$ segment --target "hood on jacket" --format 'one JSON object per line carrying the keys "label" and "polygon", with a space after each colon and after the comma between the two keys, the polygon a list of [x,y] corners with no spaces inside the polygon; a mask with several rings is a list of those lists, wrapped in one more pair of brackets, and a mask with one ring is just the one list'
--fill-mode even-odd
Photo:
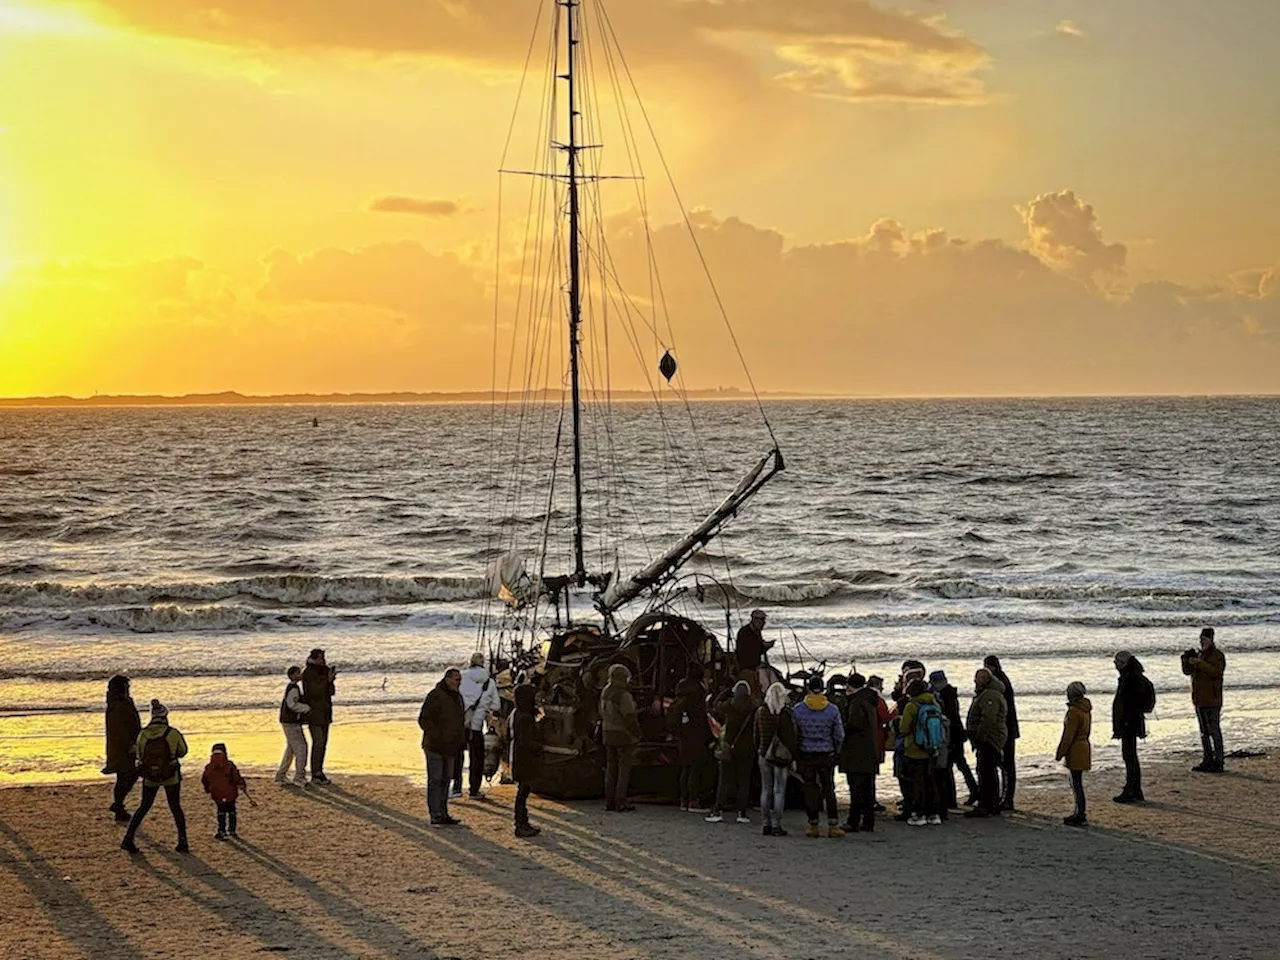
{"label": "hood on jacket", "polygon": [[209,766],[215,769],[220,769],[230,766],[230,762],[226,752],[225,748],[219,749],[216,746],[211,752]]}
{"label": "hood on jacket", "polygon": [[988,690],[992,690],[998,693],[1003,697],[1006,689],[1004,684],[997,678],[993,675],[986,685],[985,684],[980,692],[984,692]]}
{"label": "hood on jacket", "polygon": [[128,677],[121,675],[111,677],[108,683],[106,695],[106,699],[109,703],[114,700],[123,700],[129,698],[129,691],[130,681]]}
{"label": "hood on jacket", "polygon": [[1136,674],[1141,675],[1145,674],[1145,669],[1142,663],[1134,656],[1130,656],[1129,660],[1120,669],[1120,674]]}
{"label": "hood on jacket", "polygon": [[1076,700],[1069,702],[1069,707],[1079,709],[1086,713],[1091,713],[1092,709],[1092,704],[1090,699],[1086,696],[1082,696]]}
{"label": "hood on jacket", "polygon": [[930,704],[937,705],[937,701],[933,693],[929,691],[926,691],[911,698],[909,702],[913,702],[919,704]]}
{"label": "hood on jacket", "polygon": [[808,709],[818,712],[825,710],[829,703],[828,699],[824,694],[816,693],[811,693],[806,695],[803,702]]}
{"label": "hood on jacket", "polygon": [[676,696],[681,697],[695,697],[699,695],[705,696],[705,689],[700,681],[691,677],[685,677],[678,682],[675,691]]}
{"label": "hood on jacket", "polygon": [[732,701],[735,706],[740,709],[744,707],[750,700],[751,696],[749,684],[745,681],[739,680],[734,686],[732,690]]}
{"label": "hood on jacket", "polygon": [[780,682],[775,682],[767,689],[765,697],[765,704],[770,712],[775,715],[779,715],[786,705],[788,698],[787,688]]}
{"label": "hood on jacket", "polygon": [[536,708],[535,700],[536,692],[534,687],[530,684],[525,683],[517,686],[514,692],[514,700],[517,709],[531,713],[535,712]]}
{"label": "hood on jacket", "polygon": [[610,702],[617,703],[624,694],[628,693],[628,686],[631,676],[629,668],[623,664],[613,664],[609,670],[609,680],[602,692],[602,697]]}

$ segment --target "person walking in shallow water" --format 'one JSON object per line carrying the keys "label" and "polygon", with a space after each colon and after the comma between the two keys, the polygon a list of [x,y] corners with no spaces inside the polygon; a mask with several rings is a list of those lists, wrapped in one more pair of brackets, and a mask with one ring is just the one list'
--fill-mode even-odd
{"label": "person walking in shallow water", "polygon": [[158,699],[152,699],[149,724],[139,732],[136,748],[139,771],[143,781],[141,803],[132,818],[120,848],[132,853],[139,852],[133,839],[153,804],[159,790],[163,787],[178,834],[176,850],[183,853],[189,852],[185,815],[181,807],[180,790],[182,776],[180,760],[188,751],[187,743],[179,730],[169,724],[167,708]]}
{"label": "person walking in shallow water", "polygon": [[1086,696],[1085,684],[1077,681],[1068,685],[1066,693],[1068,706],[1064,720],[1063,732],[1054,757],[1063,762],[1069,772],[1076,809],[1072,815],[1064,818],[1064,824],[1071,826],[1085,826],[1087,822],[1086,798],[1083,781],[1084,772],[1091,769],[1091,702]]}
{"label": "person walking in shallow water", "polygon": [[1113,704],[1113,739],[1120,739],[1126,774],[1125,783],[1121,793],[1112,799],[1118,803],[1143,802],[1142,774],[1138,752],[1138,740],[1147,737],[1145,714],[1154,708],[1155,696],[1154,687],[1146,677],[1142,663],[1128,651],[1118,651],[1113,661],[1118,672],[1117,688]]}
{"label": "person walking in shallow water", "polygon": [[105,737],[105,762],[102,773],[116,776],[111,809],[117,822],[128,823],[131,817],[123,804],[138,779],[136,764],[136,752],[137,738],[141,730],[140,716],[130,695],[130,679],[118,674],[109,680],[106,696]]}
{"label": "person walking in shallow water", "polygon": [[275,783],[286,784],[290,763],[296,767],[293,782],[296,786],[304,786],[306,782],[308,747],[303,728],[311,708],[303,701],[300,683],[303,672],[298,666],[291,666],[287,672],[288,681],[279,710],[279,720],[286,740],[286,744],[281,762],[275,774]]}
{"label": "person walking in shallow water", "polygon": [[1189,650],[1182,656],[1182,672],[1191,678],[1191,693],[1200,730],[1204,761],[1192,768],[1193,772],[1222,773],[1224,769],[1224,748],[1221,730],[1221,715],[1225,666],[1225,655],[1216,647],[1214,628],[1206,627],[1201,632],[1199,640],[1200,651]]}

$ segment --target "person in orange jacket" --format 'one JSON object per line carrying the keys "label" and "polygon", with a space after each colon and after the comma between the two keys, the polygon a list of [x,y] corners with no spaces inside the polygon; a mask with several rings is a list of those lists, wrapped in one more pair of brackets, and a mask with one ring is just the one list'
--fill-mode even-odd
{"label": "person in orange jacket", "polygon": [[202,786],[216,804],[218,829],[215,835],[215,840],[226,840],[228,835],[234,839],[237,835],[237,816],[236,803],[239,793],[243,792],[253,807],[257,804],[249,795],[246,782],[234,763],[229,760],[225,743],[213,744],[210,761],[202,773]]}

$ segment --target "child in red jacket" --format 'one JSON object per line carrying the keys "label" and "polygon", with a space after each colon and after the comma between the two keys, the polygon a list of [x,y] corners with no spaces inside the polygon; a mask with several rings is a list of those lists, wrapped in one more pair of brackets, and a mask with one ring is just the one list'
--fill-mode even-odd
{"label": "child in red jacket", "polygon": [[234,839],[237,835],[237,822],[236,799],[242,790],[252,806],[256,806],[256,802],[249,795],[246,782],[235,765],[228,758],[225,743],[213,744],[210,761],[204,770],[202,777],[202,786],[216,803],[218,827],[215,840],[225,840],[229,834]]}

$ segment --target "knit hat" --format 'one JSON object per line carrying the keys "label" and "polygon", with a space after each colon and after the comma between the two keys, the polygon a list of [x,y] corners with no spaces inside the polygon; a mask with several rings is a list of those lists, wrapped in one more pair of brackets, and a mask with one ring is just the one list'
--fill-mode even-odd
{"label": "knit hat", "polygon": [[1215,637],[1215,632],[1213,627],[1206,627],[1201,630],[1200,637],[1201,640],[1206,640],[1213,641]]}
{"label": "knit hat", "polygon": [[150,714],[152,720],[167,718],[168,712],[168,708],[161,703],[158,699],[152,699],[150,705]]}
{"label": "knit hat", "polygon": [[1086,687],[1082,682],[1074,681],[1069,684],[1067,688],[1067,696],[1068,702],[1074,702],[1082,698],[1086,695]]}
{"label": "knit hat", "polygon": [[849,677],[849,686],[854,689],[859,689],[865,687],[867,683],[867,679],[862,674],[855,672]]}
{"label": "knit hat", "polygon": [[945,672],[942,670],[936,670],[930,673],[929,678],[930,682],[935,685],[944,685],[948,682]]}
{"label": "knit hat", "polygon": [[1114,659],[1117,667],[1122,668],[1128,665],[1133,658],[1133,655],[1128,651],[1122,650],[1117,652]]}
{"label": "knit hat", "polygon": [[480,651],[475,651],[470,658],[470,666],[475,667],[483,667],[485,664],[485,654]]}
{"label": "knit hat", "polygon": [[766,617],[765,611],[761,609],[754,609],[751,613],[751,619],[765,619]]}
{"label": "knit hat", "polygon": [[225,743],[214,743],[211,749],[211,753],[221,753],[226,756],[227,750]]}

